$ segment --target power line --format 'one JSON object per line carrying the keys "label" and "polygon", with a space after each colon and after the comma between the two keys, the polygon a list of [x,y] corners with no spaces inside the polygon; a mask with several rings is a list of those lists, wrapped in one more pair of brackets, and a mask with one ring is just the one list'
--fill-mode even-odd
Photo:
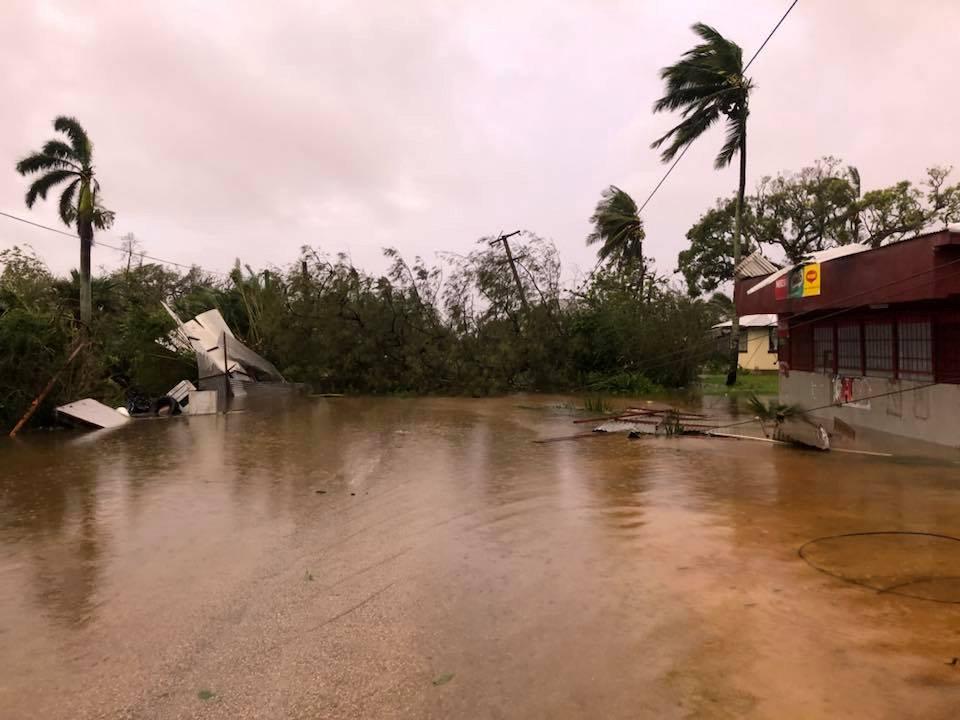
{"label": "power line", "polygon": [[[204,268],[196,264],[190,265],[149,255],[145,253],[137,252],[135,253],[130,250],[99,240],[95,240],[94,245],[105,247],[123,253],[134,254],[140,257],[160,263],[190,270],[197,267],[207,273],[217,275],[224,277],[229,277],[229,274]],[[77,239],[76,235],[8,213],[0,211],[0,215],[16,221],[65,236],[73,239]]]}
{"label": "power line", "polygon": [[[800,0],[794,0],[743,69],[744,74],[746,72],[759,55],[799,1]],[[691,146],[692,143],[685,146],[682,151],[668,169],[664,175],[638,210],[638,214],[642,212],[670,175]]]}
{"label": "power line", "polygon": [[775,26],[744,68],[745,73],[782,24],[793,9],[797,4],[799,0],[794,0],[788,8],[780,20]]}
{"label": "power line", "polygon": [[[712,351],[716,338],[710,337],[701,341],[688,343],[683,348],[658,355],[637,369],[642,372],[669,366],[683,360],[692,360],[705,359]],[[835,303],[845,303],[873,292],[943,270],[960,264],[959,258],[925,270],[842,297]],[[869,305],[862,302],[790,325],[792,330],[815,323],[824,321]],[[915,289],[921,285],[911,285],[891,292],[890,297],[895,297]],[[812,309],[802,311],[793,315],[792,320],[819,311]],[[960,275],[960,268],[944,277],[950,278]],[[692,351],[685,359],[681,356]]]}

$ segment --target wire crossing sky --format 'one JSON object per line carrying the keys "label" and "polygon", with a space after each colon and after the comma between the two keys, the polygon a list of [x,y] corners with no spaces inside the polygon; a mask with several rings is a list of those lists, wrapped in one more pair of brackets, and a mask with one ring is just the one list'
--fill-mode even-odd
{"label": "wire crossing sky", "polygon": [[[13,0],[5,4],[0,33],[1,63],[0,210],[58,228],[55,201],[27,211],[22,202],[27,183],[12,169],[17,160],[53,135],[52,120],[58,114],[76,115],[91,135],[105,204],[117,212],[117,224],[99,240],[112,244],[133,231],[149,255],[224,272],[238,257],[254,266],[291,264],[305,243],[329,252],[346,251],[355,263],[376,273],[387,267],[380,250],[389,245],[432,262],[439,251],[467,252],[492,228],[525,228],[556,241],[568,281],[589,272],[597,258],[584,241],[602,189],[615,183],[641,202],[665,173],[657,153],[648,146],[677,120],[650,110],[663,88],[657,73],[694,44],[693,22],[708,23],[754,53],[789,6],[786,0],[691,0],[681,3],[574,0],[562,4],[530,0],[480,3],[439,0],[232,3],[179,0],[148,6],[135,3]],[[930,49],[951,47],[960,19],[960,4],[933,0],[830,3],[804,0],[787,17],[750,71],[756,87],[751,99],[748,192],[764,176],[810,164],[823,155],[836,155],[859,168],[865,191],[905,179],[920,181],[929,165],[960,165],[954,120],[960,107],[950,60]],[[736,190],[736,168],[713,171],[712,160],[724,140],[718,131],[699,140],[645,210],[646,248],[662,274],[673,272],[688,229],[715,200]],[[77,266],[76,242],[6,219],[0,225],[0,248],[29,242],[57,273]],[[117,267],[124,256],[101,244],[93,263]]]}

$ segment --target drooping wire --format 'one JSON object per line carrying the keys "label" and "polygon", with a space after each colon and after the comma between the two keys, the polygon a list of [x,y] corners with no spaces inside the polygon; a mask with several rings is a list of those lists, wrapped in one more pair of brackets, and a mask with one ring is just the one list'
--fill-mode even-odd
{"label": "drooping wire", "polygon": [[[139,252],[131,252],[126,249],[100,240],[95,240],[94,245],[108,248],[123,253],[129,253],[142,258],[168,265],[190,270],[197,268],[208,274],[216,275],[229,278],[229,274],[204,268],[196,264],[189,265]],[[78,239],[75,234],[63,231],[59,229],[38,223],[0,210],[0,215],[19,222],[56,233],[74,239]]]}

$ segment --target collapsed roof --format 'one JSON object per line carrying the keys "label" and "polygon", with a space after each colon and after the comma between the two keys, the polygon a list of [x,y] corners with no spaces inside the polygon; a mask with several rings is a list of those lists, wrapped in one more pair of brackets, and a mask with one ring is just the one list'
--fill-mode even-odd
{"label": "collapsed roof", "polygon": [[207,379],[227,375],[241,382],[255,382],[260,381],[285,382],[283,376],[273,364],[237,340],[218,309],[211,309],[186,322],[182,321],[166,303],[161,304],[178,326],[167,338],[172,345],[181,350],[194,352],[197,358],[200,383]]}

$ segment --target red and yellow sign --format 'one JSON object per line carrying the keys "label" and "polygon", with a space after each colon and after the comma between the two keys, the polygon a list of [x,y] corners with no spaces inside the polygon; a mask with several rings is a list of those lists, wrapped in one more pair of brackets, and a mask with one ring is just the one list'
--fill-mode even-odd
{"label": "red and yellow sign", "polygon": [[775,282],[774,292],[776,300],[782,300],[815,296],[820,295],[821,287],[821,267],[819,263],[811,263],[794,269],[787,274],[779,278]]}
{"label": "red and yellow sign", "polygon": [[819,263],[804,266],[802,270],[803,274],[803,288],[802,297],[816,296],[820,295],[821,281],[821,267]]}

